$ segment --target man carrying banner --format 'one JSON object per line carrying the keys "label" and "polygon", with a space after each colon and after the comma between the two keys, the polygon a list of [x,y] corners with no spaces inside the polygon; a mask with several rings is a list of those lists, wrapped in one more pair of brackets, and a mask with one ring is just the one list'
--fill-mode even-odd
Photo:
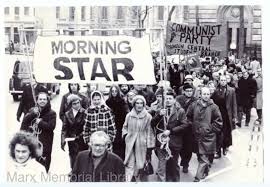
{"label": "man carrying banner", "polygon": [[50,99],[47,93],[41,92],[40,92],[37,97],[37,106],[33,107],[29,111],[24,117],[20,130],[24,130],[33,133],[43,145],[43,152],[42,157],[38,160],[41,164],[45,166],[47,172],[49,171],[51,160],[51,155],[54,135],[54,131],[56,124],[56,113],[51,108]]}
{"label": "man carrying banner", "polygon": [[157,173],[160,181],[164,181],[175,182],[180,181],[180,174],[178,162],[180,150],[182,149],[183,143],[183,136],[188,126],[184,109],[180,105],[175,99],[175,94],[172,89],[168,89],[168,90],[165,94],[165,99],[166,109],[159,110],[152,120],[152,126],[156,131],[157,136],[156,139],[156,153],[159,160],[158,168]]}

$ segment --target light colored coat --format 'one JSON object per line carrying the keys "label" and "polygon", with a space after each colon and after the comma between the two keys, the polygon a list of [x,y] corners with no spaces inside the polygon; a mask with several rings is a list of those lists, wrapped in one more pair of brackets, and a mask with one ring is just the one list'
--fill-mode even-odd
{"label": "light colored coat", "polygon": [[9,159],[7,163],[7,181],[10,182],[14,182],[33,183],[46,182],[47,176],[47,174],[44,166],[39,163],[34,159],[32,159],[30,158],[29,160],[22,164],[16,162],[12,159]]}
{"label": "light colored coat", "polygon": [[126,146],[125,155],[125,159],[124,164],[126,165],[127,164],[134,147],[135,147],[135,152],[136,168],[139,169],[143,168],[146,158],[147,148],[154,148],[155,146],[155,137],[153,131],[151,127],[151,120],[152,118],[150,114],[144,109],[141,113],[137,114],[134,108],[132,111],[128,113],[125,119],[125,122],[123,126],[122,132],[122,136],[123,138],[126,134],[125,141]]}
{"label": "light colored coat", "polygon": [[256,108],[258,109],[262,109],[263,102],[263,98],[262,94],[263,86],[262,78],[261,76],[257,76],[255,79],[257,83],[257,88],[256,103]]}

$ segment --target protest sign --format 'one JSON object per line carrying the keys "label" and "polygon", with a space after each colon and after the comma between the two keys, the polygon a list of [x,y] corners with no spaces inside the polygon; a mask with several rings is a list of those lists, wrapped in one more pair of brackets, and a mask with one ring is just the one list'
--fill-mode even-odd
{"label": "protest sign", "polygon": [[104,83],[108,84],[112,83],[121,84],[155,84],[154,67],[150,49],[149,36],[145,36],[142,38],[138,38],[127,36],[46,36],[39,36],[36,41],[34,53],[34,73],[38,82],[45,82],[50,83],[54,82],[85,83]]}
{"label": "protest sign", "polygon": [[192,26],[170,22],[169,21],[167,27],[166,46],[166,50],[169,55],[175,54],[184,55],[196,53],[202,56],[217,56],[222,57],[226,55],[226,45],[227,37],[226,30],[227,27],[220,25],[210,25],[196,26]]}

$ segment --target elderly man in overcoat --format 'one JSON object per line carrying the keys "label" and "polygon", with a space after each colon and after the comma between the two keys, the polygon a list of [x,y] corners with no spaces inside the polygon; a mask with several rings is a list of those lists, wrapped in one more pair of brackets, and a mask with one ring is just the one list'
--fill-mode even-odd
{"label": "elderly man in overcoat", "polygon": [[222,119],[220,111],[217,105],[213,101],[210,97],[210,89],[207,87],[203,87],[201,91],[201,98],[195,102],[188,108],[187,115],[188,122],[192,125],[192,129],[194,137],[194,152],[197,153],[199,163],[196,174],[194,182],[198,182],[203,179],[208,175],[210,162],[208,157],[216,152],[216,134],[220,132],[222,128]]}

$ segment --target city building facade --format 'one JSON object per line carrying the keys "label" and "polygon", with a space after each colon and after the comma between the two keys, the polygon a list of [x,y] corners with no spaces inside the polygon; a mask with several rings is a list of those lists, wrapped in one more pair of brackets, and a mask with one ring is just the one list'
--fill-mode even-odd
{"label": "city building facade", "polygon": [[[23,43],[19,32],[20,28],[26,29],[26,36],[28,44],[34,42],[38,33],[47,30],[57,31],[57,34],[74,35],[121,35],[140,36],[146,33],[150,34],[151,44],[153,50],[159,50],[164,41],[168,16],[172,6],[94,6],[81,6],[79,7],[5,7],[5,28],[6,42],[11,40],[15,43]],[[220,24],[227,25],[228,30],[227,35],[227,49],[230,50],[230,44],[235,43],[237,52],[239,44],[240,12],[239,6],[221,5],[223,6],[176,6],[172,14],[171,21],[179,23],[191,25],[200,24]],[[261,43],[262,37],[261,10],[261,6],[244,6],[245,48],[245,52],[251,55],[255,53],[260,56]]]}

